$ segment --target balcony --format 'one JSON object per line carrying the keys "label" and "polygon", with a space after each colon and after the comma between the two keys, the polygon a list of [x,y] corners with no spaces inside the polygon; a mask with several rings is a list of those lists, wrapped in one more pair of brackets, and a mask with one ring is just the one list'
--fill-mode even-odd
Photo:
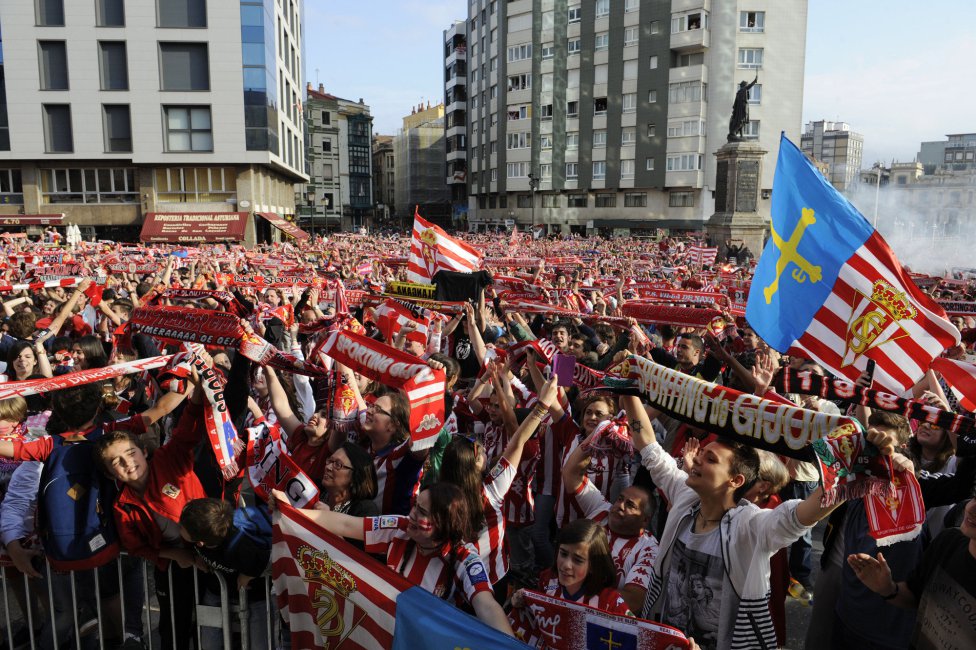
{"label": "balcony", "polygon": [[445,64],[449,66],[459,61],[466,61],[466,51],[467,49],[465,45],[458,45],[449,53],[445,60]]}
{"label": "balcony", "polygon": [[462,86],[466,87],[467,80],[466,76],[462,75],[456,75],[450,79],[446,83],[446,88],[449,90],[457,86]]}
{"label": "balcony", "polygon": [[699,80],[704,83],[708,83],[708,68],[703,64],[672,68],[669,71],[669,83],[675,83],[687,81],[695,81]]}
{"label": "balcony", "polygon": [[710,0],[672,0],[671,5],[671,11],[674,13],[689,11],[700,9],[704,11],[710,12],[711,8],[711,4]]}
{"label": "balcony", "polygon": [[449,162],[460,160],[465,162],[467,159],[467,151],[464,149],[456,149],[451,151],[446,154],[446,160]]}
{"label": "balcony", "polygon": [[466,129],[463,122],[454,126],[448,127],[445,132],[445,136],[450,139],[456,136],[466,135]]}
{"label": "balcony", "polygon": [[674,52],[683,53],[702,51],[708,48],[710,40],[708,28],[699,28],[697,29],[690,29],[671,34],[670,47]]}
{"label": "balcony", "polygon": [[703,184],[703,172],[700,170],[691,170],[689,171],[670,171],[665,173],[665,186],[669,188],[702,188]]}

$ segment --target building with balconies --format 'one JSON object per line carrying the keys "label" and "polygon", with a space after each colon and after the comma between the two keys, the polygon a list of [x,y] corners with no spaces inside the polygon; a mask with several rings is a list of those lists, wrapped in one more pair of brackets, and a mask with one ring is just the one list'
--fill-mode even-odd
{"label": "building with balconies", "polygon": [[395,206],[397,218],[408,225],[417,207],[423,217],[442,226],[450,226],[451,214],[450,190],[445,182],[445,159],[449,163],[465,156],[466,135],[462,132],[447,138],[445,128],[445,104],[432,106],[428,103],[426,108],[422,105],[413,108],[411,114],[404,117],[402,129],[394,137],[393,143],[395,166]]}
{"label": "building with balconies", "polygon": [[759,79],[750,92],[750,121],[743,134],[768,150],[762,173],[759,212],[767,216],[780,132],[799,142],[805,56],[807,0],[758,1],[749,4],[706,0],[596,0],[592,2],[542,0],[470,1],[467,25],[467,155],[468,223],[472,229],[497,227],[510,219],[520,224],[543,223],[552,231],[619,233],[662,228],[677,231],[699,230],[714,211],[715,151],[725,143],[732,104],[739,82]]}
{"label": "building with balconies", "polygon": [[806,154],[828,165],[827,178],[836,189],[843,192],[854,188],[858,183],[861,169],[864,139],[862,135],[851,130],[850,125],[843,122],[820,121],[807,123],[800,142],[800,148]]}
{"label": "building with balconies", "polygon": [[395,160],[392,135],[373,135],[372,153],[373,169],[373,194],[376,202],[377,216],[376,225],[392,225],[391,219],[395,213]]}
{"label": "building with balconies", "polygon": [[467,71],[467,21],[455,21],[443,34],[445,64],[445,134],[446,148],[450,150],[446,155],[446,181],[450,194],[452,224],[456,227],[463,223],[466,217],[468,204],[467,195],[467,151],[465,145],[467,134],[467,105],[466,101]]}

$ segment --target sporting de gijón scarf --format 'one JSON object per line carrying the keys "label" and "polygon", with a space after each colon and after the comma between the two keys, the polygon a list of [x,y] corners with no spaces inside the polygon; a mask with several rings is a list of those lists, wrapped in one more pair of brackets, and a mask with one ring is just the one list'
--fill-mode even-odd
{"label": "sporting de gij\u00f3n scarf", "polygon": [[835,374],[855,381],[866,368],[868,359],[875,360],[874,382],[878,387],[902,395],[923,376],[934,358],[959,341],[959,332],[949,323],[942,308],[918,289],[881,236],[855,208],[827,182],[792,142],[782,135],[774,183],[771,211],[771,235],[757,266],[751,286],[746,312],[747,320],[770,346],[782,352],[814,359]]}

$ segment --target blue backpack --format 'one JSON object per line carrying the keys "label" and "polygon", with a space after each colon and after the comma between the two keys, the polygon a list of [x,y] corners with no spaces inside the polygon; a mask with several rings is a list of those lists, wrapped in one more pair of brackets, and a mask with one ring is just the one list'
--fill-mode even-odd
{"label": "blue backpack", "polygon": [[246,535],[257,547],[264,549],[270,549],[272,545],[272,526],[270,514],[266,505],[258,506],[242,506],[234,510],[233,525],[236,531],[227,546],[228,550],[235,548]]}
{"label": "blue backpack", "polygon": [[114,483],[106,477],[98,467],[94,458],[92,442],[101,437],[102,431],[99,427],[84,437],[84,441],[67,441],[59,435],[51,436],[54,446],[42,469],[38,499],[39,532],[45,552],[53,568],[59,571],[85,570],[101,566],[115,559],[120,550],[112,509],[117,493]]}

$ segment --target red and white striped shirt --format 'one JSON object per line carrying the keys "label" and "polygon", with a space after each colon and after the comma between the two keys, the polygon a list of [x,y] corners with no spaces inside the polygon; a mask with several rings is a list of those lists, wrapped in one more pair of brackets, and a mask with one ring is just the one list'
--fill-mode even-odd
{"label": "red and white striped shirt", "polygon": [[492,468],[483,481],[482,489],[485,523],[478,536],[477,547],[480,556],[488,568],[490,582],[494,584],[506,574],[508,569],[508,558],[503,549],[506,522],[503,512],[505,498],[516,476],[516,469],[503,457]]}
{"label": "red and white striped shirt", "polygon": [[[569,456],[581,442],[581,430],[568,412],[561,420],[552,427],[552,432],[558,441],[556,449],[560,454],[557,472],[559,479],[555,518],[557,526],[561,528],[574,520],[584,516],[582,511],[574,500],[569,497],[562,488],[561,473],[562,468]],[[587,477],[602,494],[606,494],[609,490],[613,476],[613,470],[616,459],[605,455],[599,456],[593,455],[587,470]]]}
{"label": "red and white striped shirt", "polygon": [[397,445],[391,444],[373,455],[373,462],[376,469],[378,490],[374,501],[384,514],[404,515],[409,512],[411,500],[419,490],[423,460],[416,460],[411,453],[409,438]]}
{"label": "red and white striped shirt", "polygon": [[630,536],[618,535],[609,528],[609,512],[611,505],[585,476],[583,482],[572,498],[583,512],[583,517],[590,519],[606,528],[610,545],[610,549],[618,577],[617,589],[622,589],[628,585],[635,585],[646,590],[649,586],[652,569],[658,553],[658,542],[652,535],[643,530],[640,535]]}
{"label": "red and white striped shirt", "polygon": [[567,594],[550,568],[543,571],[540,577],[539,589],[546,595],[561,598],[568,601],[583,604],[613,614],[629,616],[633,616],[623,598],[616,589],[608,587],[592,597],[587,598],[582,592],[574,598],[572,594]]}
{"label": "red and white striped shirt", "polygon": [[454,549],[454,567],[445,563],[446,552],[439,554],[423,555],[420,550],[409,538],[406,531],[409,521],[408,517],[385,515],[364,518],[364,550],[368,553],[386,555],[387,566],[401,575],[410,582],[441,598],[455,596],[470,603],[476,594],[483,591],[492,592],[485,565],[478,554],[478,550],[472,544],[466,544]]}

